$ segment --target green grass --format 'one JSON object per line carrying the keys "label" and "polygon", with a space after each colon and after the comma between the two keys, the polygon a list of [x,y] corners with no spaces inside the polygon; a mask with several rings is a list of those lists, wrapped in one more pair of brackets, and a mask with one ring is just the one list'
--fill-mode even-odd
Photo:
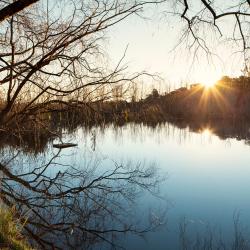
{"label": "green grass", "polygon": [[12,209],[7,210],[3,208],[0,208],[0,249],[23,250],[30,250],[32,249],[28,244],[25,238],[21,233],[23,225],[20,220],[20,219],[15,218],[15,211],[16,210]]}

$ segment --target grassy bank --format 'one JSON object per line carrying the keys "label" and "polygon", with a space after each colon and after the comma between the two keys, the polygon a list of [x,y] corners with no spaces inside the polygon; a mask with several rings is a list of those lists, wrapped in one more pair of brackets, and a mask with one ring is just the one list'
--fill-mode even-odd
{"label": "grassy bank", "polygon": [[32,249],[28,244],[25,238],[22,234],[22,224],[20,220],[15,218],[15,213],[14,209],[10,209],[6,210],[2,208],[0,208],[0,249],[23,250],[30,250]]}

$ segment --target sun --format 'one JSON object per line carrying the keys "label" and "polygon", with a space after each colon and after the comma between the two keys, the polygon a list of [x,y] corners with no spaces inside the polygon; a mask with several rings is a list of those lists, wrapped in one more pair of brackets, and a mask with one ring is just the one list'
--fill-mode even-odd
{"label": "sun", "polygon": [[203,83],[202,83],[205,88],[209,89],[213,87],[215,87],[213,86],[217,83],[213,81],[208,81]]}
{"label": "sun", "polygon": [[220,78],[221,73],[216,71],[210,70],[206,69],[208,70],[201,69],[195,76],[197,82],[199,82],[207,89],[213,88],[216,83]]}

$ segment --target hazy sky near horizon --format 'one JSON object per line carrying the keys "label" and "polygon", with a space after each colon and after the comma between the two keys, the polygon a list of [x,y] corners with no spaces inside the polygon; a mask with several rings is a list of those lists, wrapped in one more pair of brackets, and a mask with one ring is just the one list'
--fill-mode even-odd
{"label": "hazy sky near horizon", "polygon": [[[193,62],[193,54],[183,45],[173,50],[180,40],[183,29],[186,24],[179,16],[174,17],[164,13],[164,6],[160,6],[156,8],[152,6],[150,10],[149,6],[143,15],[149,18],[147,20],[136,16],[131,16],[111,29],[108,34],[107,51],[111,62],[115,64],[122,57],[127,46],[128,46],[124,60],[124,64],[129,65],[129,72],[146,70],[151,73],[157,73],[163,78],[165,83],[177,86],[185,83],[200,82],[212,82],[218,80],[222,75],[239,76],[244,66],[242,58],[239,54],[234,54],[235,50],[230,44],[221,43],[218,41],[208,44],[217,55],[212,57],[212,60],[208,61],[204,53],[198,54],[197,58]],[[223,35],[227,36],[226,32],[231,32],[228,27],[230,20],[225,19],[221,22],[220,26],[227,29]]]}

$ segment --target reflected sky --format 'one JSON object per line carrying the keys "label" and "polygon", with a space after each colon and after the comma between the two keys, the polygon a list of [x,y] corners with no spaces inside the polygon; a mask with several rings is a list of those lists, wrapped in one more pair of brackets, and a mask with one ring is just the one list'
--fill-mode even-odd
{"label": "reflected sky", "polygon": [[[178,127],[168,123],[151,126],[130,123],[120,127],[110,124],[103,127],[79,128],[71,135],[64,134],[61,141],[78,143],[77,147],[63,149],[55,163],[45,170],[44,174],[53,178],[63,173],[77,169],[83,172],[83,176],[99,176],[107,171],[113,170],[114,164],[131,165],[132,169],[139,163],[147,167],[154,166],[158,169],[156,173],[166,180],[160,184],[160,192],[155,197],[141,190],[132,205],[119,200],[130,216],[125,217],[142,227],[148,223],[148,218],[161,218],[161,214],[166,213],[167,223],[163,225],[154,232],[147,233],[144,238],[130,234],[126,234],[118,238],[119,244],[130,250],[143,249],[147,250],[160,249],[181,249],[179,236],[180,222],[184,220],[188,222],[190,238],[194,237],[196,233],[203,234],[209,226],[216,235],[222,234],[224,241],[230,244],[233,239],[233,218],[235,214],[239,214],[244,232],[248,233],[250,204],[250,184],[249,180],[250,174],[249,164],[250,160],[250,146],[242,139],[230,138],[237,132],[248,141],[248,134],[242,133],[240,128],[236,129],[228,129],[220,125],[214,127],[209,124],[203,124],[199,126],[184,126],[180,123]],[[59,151],[49,143],[45,152],[34,155],[26,152],[20,152],[12,161],[12,173],[21,174],[32,171],[37,164],[45,164]],[[78,186],[81,182],[81,178],[70,177],[69,173],[67,185]],[[2,155],[15,155],[15,150],[8,146],[3,150]],[[224,130],[228,131],[226,139],[222,139],[214,133],[220,131],[224,136]],[[96,249],[111,249],[109,244],[107,248],[98,244]],[[113,185],[121,185],[119,180],[115,180]],[[249,126],[245,122],[244,129]],[[60,142],[55,139],[53,143]],[[23,177],[27,179],[31,176]]]}
{"label": "reflected sky", "polygon": [[[112,159],[118,162],[127,162],[125,161],[155,163],[162,173],[167,173],[168,178],[161,188],[161,195],[166,198],[166,203],[159,202],[159,206],[166,206],[168,222],[166,228],[160,232],[152,233],[147,236],[148,241],[136,238],[131,238],[125,241],[126,249],[167,249],[179,249],[178,235],[179,221],[184,217],[190,222],[193,231],[198,230],[208,224],[221,230],[225,235],[226,241],[232,238],[233,216],[235,212],[239,212],[241,219],[246,227],[250,225],[249,213],[250,209],[250,184],[249,180],[250,174],[250,148],[243,140],[229,139],[223,140],[213,134],[212,129],[208,127],[198,133],[190,132],[188,128],[181,129],[169,124],[159,125],[154,128],[141,125],[128,124],[122,127],[109,126],[103,130],[97,127],[88,132],[84,129],[78,129],[76,136],[79,144],[77,148],[71,150],[81,152],[88,150],[93,154],[97,154],[101,157]],[[155,200],[146,196],[140,199],[139,209],[155,206]],[[93,150],[93,134],[95,138],[95,146]]]}

